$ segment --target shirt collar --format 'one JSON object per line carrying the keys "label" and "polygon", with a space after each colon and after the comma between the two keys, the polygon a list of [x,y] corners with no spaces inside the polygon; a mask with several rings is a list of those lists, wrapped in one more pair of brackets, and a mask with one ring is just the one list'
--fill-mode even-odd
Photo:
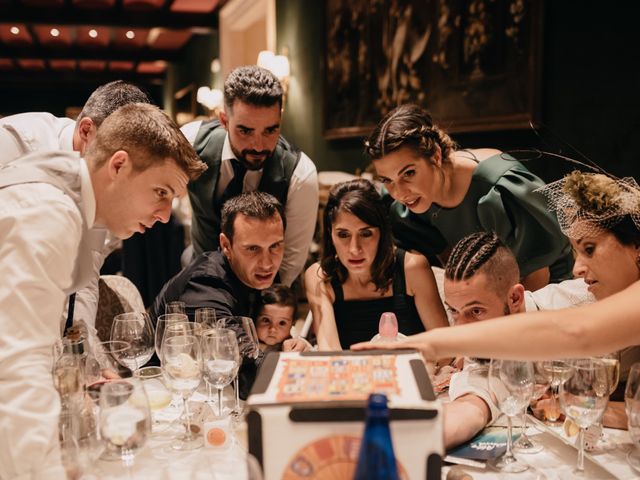
{"label": "shirt collar", "polygon": [[72,121],[65,125],[62,129],[59,134],[59,141],[60,149],[64,151],[73,151],[73,134],[75,130],[75,122]]}
{"label": "shirt collar", "polygon": [[526,312],[530,312],[539,310],[539,308],[531,292],[529,291],[525,291],[525,306]]}
{"label": "shirt collar", "polygon": [[82,205],[83,211],[87,225],[87,228],[92,228],[95,222],[96,208],[96,204],[95,197],[89,172],[85,159],[80,159],[80,169],[81,193]]}
{"label": "shirt collar", "polygon": [[229,137],[229,134],[227,133],[224,140],[222,152],[221,156],[221,160],[227,160],[234,159],[238,160],[231,148]]}

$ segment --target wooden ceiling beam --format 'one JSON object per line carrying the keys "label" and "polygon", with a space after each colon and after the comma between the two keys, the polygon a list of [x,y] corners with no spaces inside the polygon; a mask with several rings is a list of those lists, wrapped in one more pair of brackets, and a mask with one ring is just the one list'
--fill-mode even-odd
{"label": "wooden ceiling beam", "polygon": [[161,60],[169,62],[179,61],[181,50],[156,50],[148,48],[142,49],[88,49],[75,46],[68,48],[47,48],[40,46],[15,46],[3,45],[1,54],[2,58],[25,59],[68,59],[79,60],[83,59],[96,60],[119,60],[139,62],[142,61],[156,61]]}
{"label": "wooden ceiling beam", "polygon": [[150,28],[159,27],[177,30],[184,29],[194,29],[195,33],[208,33],[218,29],[218,12],[206,14],[174,12],[162,9],[155,11],[131,11],[116,9],[99,10],[81,9],[65,4],[62,8],[24,7],[11,3],[7,4],[0,4],[0,18],[3,23],[15,23],[55,25],[87,25],[134,28]]}

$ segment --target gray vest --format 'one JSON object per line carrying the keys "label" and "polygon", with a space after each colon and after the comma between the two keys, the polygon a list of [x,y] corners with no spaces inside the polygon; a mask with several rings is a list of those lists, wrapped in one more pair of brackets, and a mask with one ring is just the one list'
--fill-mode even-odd
{"label": "gray vest", "polygon": [[[220,223],[220,212],[215,206],[215,194],[220,170],[222,151],[227,131],[216,121],[202,123],[194,142],[194,148],[203,162],[207,164],[208,168],[197,180],[189,182],[188,187],[189,197],[193,213],[191,230],[192,240],[195,255],[208,251],[215,251],[219,245]],[[279,200],[282,205],[286,205],[291,177],[300,159],[301,152],[280,136],[274,153],[265,163],[262,176],[257,190],[269,193]]]}
{"label": "gray vest", "polygon": [[[101,229],[88,229],[82,210],[80,163],[83,161],[76,152],[51,151],[53,152],[36,152],[17,159],[0,166],[0,188],[27,183],[48,183],[61,190],[72,199],[79,211],[83,222],[82,227],[82,235],[76,257],[68,260],[74,262],[74,268],[72,276],[72,283],[66,294],[72,293],[88,285],[95,276],[93,265],[93,250],[100,250],[104,243],[106,231]],[[43,209],[48,208],[44,204]]]}

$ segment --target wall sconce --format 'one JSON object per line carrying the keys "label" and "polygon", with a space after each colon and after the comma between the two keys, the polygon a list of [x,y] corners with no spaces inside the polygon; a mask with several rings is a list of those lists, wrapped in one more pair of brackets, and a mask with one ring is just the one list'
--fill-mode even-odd
{"label": "wall sconce", "polygon": [[223,105],[223,92],[219,89],[211,89],[207,86],[203,86],[198,88],[196,98],[197,102],[201,104],[211,111],[217,115],[217,111],[221,110]]}
{"label": "wall sconce", "polygon": [[257,61],[257,65],[270,71],[278,78],[281,83],[285,97],[287,93],[290,74],[290,65],[286,50],[285,49],[282,55],[275,55],[272,51],[264,50],[259,53]]}

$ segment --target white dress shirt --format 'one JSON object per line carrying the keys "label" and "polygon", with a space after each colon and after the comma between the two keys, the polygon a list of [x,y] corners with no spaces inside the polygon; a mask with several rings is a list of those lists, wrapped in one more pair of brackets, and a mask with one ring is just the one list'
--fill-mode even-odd
{"label": "white dress shirt", "polygon": [[0,442],[0,479],[66,479],[60,460],[58,437],[59,398],[52,382],[52,345],[60,336],[60,320],[65,300],[72,283],[72,274],[82,234],[83,221],[91,227],[95,214],[95,201],[87,168],[83,161],[81,167],[82,210],[58,188],[46,183],[29,183],[0,188],[0,332]]}
{"label": "white dress shirt", "polygon": [[[285,235],[285,250],[283,259],[280,269],[280,279],[283,284],[290,285],[303,269],[315,228],[319,198],[319,191],[317,173],[315,165],[305,153],[301,152],[300,160],[292,174],[287,197],[287,203],[284,207],[287,224]],[[219,198],[234,175],[230,160],[237,159],[231,148],[228,133],[223,144],[220,169],[215,198]],[[248,170],[244,176],[243,193],[257,190],[263,173],[263,169],[254,171]],[[193,145],[202,121],[196,121],[184,125],[181,129],[188,141]]]}
{"label": "white dress shirt", "polygon": [[[587,290],[587,286],[582,278],[564,281],[557,284],[550,284],[543,288],[533,292],[525,291],[525,298],[526,311],[549,310],[555,310],[572,307],[595,302],[595,297]],[[450,381],[449,398],[453,400],[467,394],[475,394],[484,400],[491,412],[491,423],[497,419],[500,414],[498,407],[490,394],[487,381],[488,365],[481,365],[466,358],[462,372],[453,374]]]}
{"label": "white dress shirt", "polygon": [[[33,152],[51,150],[73,151],[73,135],[76,122],[68,118],[60,118],[45,112],[28,112],[5,117],[0,119],[0,164],[6,163],[20,156]],[[95,277],[90,284],[76,293],[74,312],[74,320],[82,320],[87,325],[91,343],[96,341],[95,320],[97,312],[99,295],[98,287],[99,273],[106,257],[114,248],[114,237],[105,230],[100,231],[96,230],[96,236],[100,235],[104,237],[104,246],[94,252],[94,265]],[[66,319],[68,305],[66,305],[62,316]]]}

